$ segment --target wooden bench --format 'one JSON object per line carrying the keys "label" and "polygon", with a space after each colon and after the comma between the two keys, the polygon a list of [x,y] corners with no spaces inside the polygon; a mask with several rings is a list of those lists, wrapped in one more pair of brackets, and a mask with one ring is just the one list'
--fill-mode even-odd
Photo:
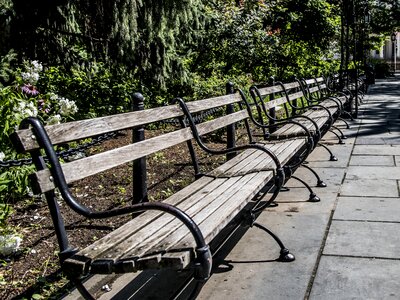
{"label": "wooden bench", "polygon": [[[252,116],[254,122],[263,124],[266,123],[269,130],[264,132],[264,138],[270,140],[282,140],[299,136],[304,136],[306,129],[313,134],[315,148],[326,132],[330,131],[333,127],[334,122],[339,118],[343,111],[343,104],[346,100],[325,95],[324,84],[320,84],[319,80],[311,79],[302,82],[298,80],[290,83],[280,83],[270,86],[260,88],[256,86],[251,87],[250,92],[253,101],[247,101],[249,107],[254,106],[256,107],[257,114]],[[343,143],[342,139],[345,135],[337,128],[341,133],[332,132],[337,136],[339,143]],[[288,120],[291,120],[301,124],[303,127],[296,126],[293,124],[284,124],[280,123]],[[284,110],[280,117],[276,117],[276,110]],[[330,160],[337,160],[331,153]]]}
{"label": "wooden bench", "polygon": [[[260,126],[262,125],[264,130],[260,135],[266,140],[276,140],[283,141],[287,139],[302,138],[308,133],[312,133],[312,147],[307,151],[311,151],[318,145],[327,150],[330,156],[330,160],[335,161],[338,159],[327,146],[320,142],[322,137],[329,131],[336,135],[340,144],[342,144],[345,137],[341,129],[334,125],[335,121],[339,119],[345,109],[343,107],[348,99],[345,95],[339,93],[335,95],[328,90],[323,78],[316,78],[302,81],[298,80],[288,83],[278,83],[271,86],[262,87],[252,86],[250,89],[251,99],[246,99],[246,103],[251,118],[254,123]],[[317,180],[317,187],[325,187],[326,185],[317,173],[313,169],[308,166],[303,164],[302,166],[310,170]],[[319,201],[319,199],[308,184],[296,177],[299,181],[303,183],[310,192],[310,201]],[[293,122],[289,124],[283,123],[289,120]]]}
{"label": "wooden bench", "polygon": [[[255,221],[256,216],[275,199],[285,181],[304,160],[310,149],[311,134],[305,133],[303,137],[271,143],[254,143],[250,134],[248,143],[237,146],[219,150],[209,148],[202,140],[202,136],[243,123],[248,127],[249,117],[248,110],[240,107],[244,103],[239,92],[234,94],[186,103],[179,99],[174,105],[55,125],[45,126],[37,119],[31,117],[23,121],[19,130],[11,136],[17,150],[22,153],[30,153],[37,170],[31,177],[33,191],[45,194],[53,222],[60,250],[59,257],[63,271],[86,299],[94,299],[82,283],[81,279],[90,274],[126,273],[149,269],[170,268],[176,270],[190,270],[199,283],[193,294],[197,293],[202,284],[210,275],[212,263],[212,253],[236,226],[256,226],[271,234],[281,248],[279,261],[293,261],[294,257],[277,237]],[[95,211],[88,206],[84,206],[72,193],[71,184],[120,165],[136,162],[158,151],[183,143],[188,143],[194,165],[196,165],[196,156],[192,142],[193,138],[204,152],[215,154],[235,153],[232,158],[207,174],[197,174],[199,178],[191,184],[161,202],[143,202],[103,211]],[[113,132],[132,129],[171,119],[179,119],[182,127],[135,143],[91,155],[81,159],[61,163],[53,147]],[[63,204],[68,206],[77,213],[89,219],[99,219],[141,212],[135,218],[83,249],[77,249],[69,243],[67,232],[55,193],[56,188],[60,192]],[[219,115],[207,121],[194,122],[198,113],[229,106],[230,114]],[[271,192],[270,198],[266,199],[267,192]],[[136,100],[142,97],[137,93]]]}

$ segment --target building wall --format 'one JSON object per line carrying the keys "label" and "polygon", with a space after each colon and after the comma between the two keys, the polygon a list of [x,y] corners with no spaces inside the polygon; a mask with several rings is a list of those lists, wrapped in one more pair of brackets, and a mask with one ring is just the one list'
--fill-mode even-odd
{"label": "building wall", "polygon": [[[387,38],[384,45],[382,46],[380,50],[372,50],[371,53],[371,57],[373,58],[380,59],[384,59],[389,61],[393,59],[393,44],[390,37],[387,37]],[[396,52],[396,59],[397,61],[400,57],[400,34],[398,31],[396,34],[396,43],[397,47]]]}

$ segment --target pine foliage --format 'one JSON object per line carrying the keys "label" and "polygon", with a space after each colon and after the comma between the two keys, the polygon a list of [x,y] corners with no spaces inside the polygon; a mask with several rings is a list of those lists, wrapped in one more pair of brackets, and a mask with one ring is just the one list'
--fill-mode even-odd
{"label": "pine foliage", "polygon": [[[44,61],[54,64],[72,65],[87,58],[98,59],[114,64],[123,63],[138,73],[144,83],[154,83],[163,84],[168,77],[178,73],[182,75],[180,66],[181,54],[185,52],[186,46],[194,39],[194,34],[201,24],[201,12],[202,6],[200,0],[186,0],[182,1],[168,0],[85,0],[79,1],[53,0],[43,0],[33,1],[15,0],[11,1],[0,0],[7,4],[7,14],[2,13],[1,20],[2,27],[7,28],[9,32],[3,44],[7,41],[21,56]],[[13,16],[6,25],[3,15]],[[6,53],[5,47],[0,51]]]}

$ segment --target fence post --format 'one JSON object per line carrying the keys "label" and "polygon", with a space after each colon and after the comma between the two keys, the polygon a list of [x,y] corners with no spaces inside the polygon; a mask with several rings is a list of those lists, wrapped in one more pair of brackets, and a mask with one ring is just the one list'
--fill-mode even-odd
{"label": "fence post", "polygon": [[[133,195],[132,204],[135,204],[148,201],[147,186],[146,158],[147,157],[143,157],[133,161]],[[140,93],[134,93],[132,100],[132,111],[139,111],[144,110],[144,96]],[[145,140],[145,135],[143,126],[132,129],[132,142],[134,143],[139,142]]]}
{"label": "fence post", "polygon": [[[269,133],[272,133],[276,131],[277,130],[277,126],[275,125],[276,121],[274,119],[276,119],[276,111],[275,107],[273,107],[269,109],[269,114],[273,119],[271,119],[269,121],[270,128],[269,129]],[[273,86],[275,83],[275,79],[272,75],[269,79],[269,85]],[[270,101],[275,99],[275,93],[274,93],[270,95]]]}
{"label": "fence post", "polygon": [[[235,125],[233,124],[229,124],[226,129],[227,133],[227,148],[232,148],[236,146],[236,142],[235,138],[236,136],[235,131]],[[226,84],[226,94],[233,94],[235,93],[234,89],[234,85],[231,81]],[[226,114],[230,114],[234,113],[234,109],[233,104],[228,104],[226,107]],[[233,153],[228,153],[226,156],[226,160],[229,160],[236,156],[236,152],[231,152]]]}

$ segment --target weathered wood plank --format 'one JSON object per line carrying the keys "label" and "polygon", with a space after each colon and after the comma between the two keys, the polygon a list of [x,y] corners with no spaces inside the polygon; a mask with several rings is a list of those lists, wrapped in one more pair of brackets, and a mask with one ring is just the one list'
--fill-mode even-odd
{"label": "weathered wood plank", "polygon": [[[257,194],[273,176],[272,172],[265,171],[259,173],[251,178],[251,181],[241,187],[241,194],[244,198],[238,205],[238,198],[234,195],[229,195],[230,197],[224,203],[224,205],[221,210],[216,210],[204,220],[199,222],[195,217],[206,241],[209,242],[217,235],[219,231],[223,229]],[[186,246],[193,246],[193,239],[190,235],[186,235],[182,240],[175,244],[171,244],[167,249],[179,248]]]}
{"label": "weathered wood plank", "polygon": [[261,96],[266,97],[264,96],[270,95],[274,93],[278,93],[283,92],[283,88],[279,85],[276,85],[272,86],[261,88],[258,89],[261,95]]}
{"label": "weathered wood plank", "polygon": [[[185,128],[139,142],[81,159],[64,164],[62,166],[66,181],[68,184],[134,160],[189,140],[193,137],[189,128]],[[243,110],[197,125],[198,130],[201,135],[211,132],[229,125],[246,119],[248,115],[246,110]],[[52,190],[55,186],[51,175],[50,170],[46,169],[35,173],[34,177],[37,183],[37,188],[35,192],[44,192]]]}
{"label": "weathered wood plank", "polygon": [[[161,216],[166,216],[160,211],[147,211],[113,231],[104,237],[96,241],[89,246],[81,250],[78,255],[66,261],[66,268],[69,269],[79,270],[79,273],[85,274],[88,270],[88,267],[93,259],[100,256],[110,248],[128,238],[136,234],[137,239],[133,239],[138,243],[147,236],[137,236],[137,234],[151,222],[159,222],[164,225],[164,220],[159,220]],[[213,180],[212,178],[202,177],[188,186],[174,194],[165,201],[168,204],[176,206],[185,201],[191,196],[210,184]],[[84,256],[85,260],[79,259],[79,258]]]}
{"label": "weathered wood plank", "polygon": [[[181,110],[176,104],[168,106],[145,110],[125,113],[109,116],[83,120],[54,125],[46,126],[46,130],[53,145],[56,145],[60,143],[65,143],[81,139],[92,137],[106,133],[131,128],[184,115]],[[37,142],[31,129],[24,130],[20,130],[16,132],[25,151],[29,151],[38,148]]]}
{"label": "weathered wood plank", "polygon": [[[110,116],[102,117],[46,126],[46,130],[53,145],[84,139],[107,133],[141,126],[156,122],[178,117],[183,116],[183,112],[178,105],[168,105],[170,106],[160,107],[138,111],[118,114]],[[226,95],[187,103],[188,108],[192,113],[210,109],[226,105],[240,102],[242,100],[238,92],[234,94]],[[19,142],[22,148],[21,151],[30,151],[39,147],[31,129],[19,130],[15,133],[15,137]]]}
{"label": "weathered wood plank", "polygon": [[[157,244],[167,236],[169,236],[181,226],[183,226],[185,231],[189,230],[177,219],[168,215],[164,215],[160,220],[160,222],[153,222],[143,230],[128,238],[123,240],[118,244],[109,249],[102,254],[102,256],[109,256],[114,258],[115,260],[133,257],[140,257],[153,252],[158,252]],[[241,178],[223,178],[216,179],[203,189],[176,207],[182,209],[186,213],[193,218],[196,214],[218,200],[224,191],[232,189]],[[101,259],[101,257],[95,259]]]}
{"label": "weathered wood plank", "polygon": [[296,82],[286,83],[283,84],[286,90],[287,90],[300,87],[300,86],[299,82],[295,81]]}

